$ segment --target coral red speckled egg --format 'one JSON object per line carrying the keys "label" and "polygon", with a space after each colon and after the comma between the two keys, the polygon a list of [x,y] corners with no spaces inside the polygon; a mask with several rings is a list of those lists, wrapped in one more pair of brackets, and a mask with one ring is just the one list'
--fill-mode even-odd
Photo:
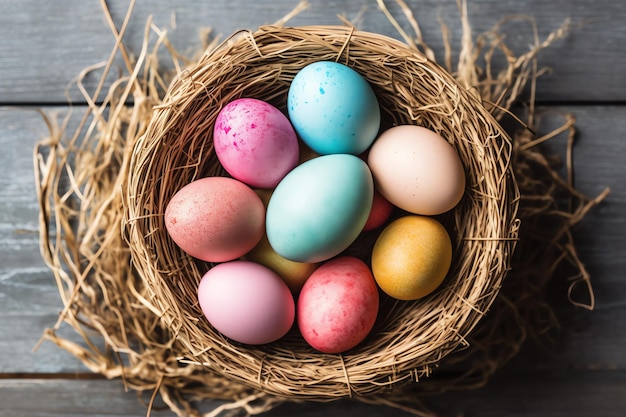
{"label": "coral red speckled egg", "polygon": [[296,316],[299,329],[305,340],[315,349],[325,353],[341,353],[354,347],[364,340],[374,326],[379,308],[379,296],[378,289],[371,272],[365,263],[358,258],[346,256],[333,259],[320,266],[305,282],[298,299]]}
{"label": "coral red speckled egg", "polygon": [[374,191],[372,207],[367,221],[362,230],[367,231],[373,230],[382,226],[390,217],[394,207],[391,203],[387,200],[376,190]]}

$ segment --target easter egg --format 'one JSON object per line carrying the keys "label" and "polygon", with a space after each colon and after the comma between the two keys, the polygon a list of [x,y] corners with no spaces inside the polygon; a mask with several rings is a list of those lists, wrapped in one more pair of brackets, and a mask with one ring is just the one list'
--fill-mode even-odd
{"label": "easter egg", "polygon": [[176,192],[167,205],[164,216],[165,226],[169,235],[180,248],[191,256],[207,262],[222,262],[239,258],[256,246],[263,236],[265,229],[265,208],[261,199],[250,187],[235,179],[224,177],[208,177],[193,181]]}
{"label": "easter egg", "polygon": [[203,313],[211,325],[225,336],[238,342],[254,345],[270,343],[283,337],[291,328],[295,319],[295,301],[287,286],[274,272],[263,266],[252,262],[236,260],[219,264],[210,269],[202,278],[198,287],[198,300]]}
{"label": "easter egg", "polygon": [[432,130],[420,126],[402,125],[390,128],[380,135],[370,149],[367,160],[377,187],[381,194],[394,205],[411,213],[425,215],[436,215],[448,211],[457,205],[465,191],[465,173],[460,159],[454,148],[442,137]]}
{"label": "easter egg", "polygon": [[307,280],[299,296],[297,306],[297,324],[302,335],[309,345],[319,351],[327,353],[341,353],[354,347],[364,340],[374,326],[379,308],[379,298],[378,289],[370,271],[366,264],[358,258],[345,256],[333,259],[320,266]]}
{"label": "easter egg", "polygon": [[372,207],[367,221],[363,229],[364,231],[368,231],[376,229],[382,226],[389,218],[393,210],[393,205],[387,200],[376,190],[374,192]]}
{"label": "easter egg", "polygon": [[293,293],[299,292],[306,281],[319,264],[314,263],[296,262],[288,259],[278,254],[271,246],[266,236],[264,236],[256,247],[252,249],[249,253],[245,255],[245,259],[259,263],[267,267],[276,273],[287,285]]}
{"label": "easter egg", "polygon": [[299,155],[299,147],[296,134],[289,120],[280,110],[268,103],[254,98],[242,98],[230,102],[221,109],[215,121],[213,133],[213,142],[216,155],[220,163],[231,176],[253,187],[272,188],[298,163]]}
{"label": "easter egg", "polygon": [[372,252],[371,265],[374,277],[378,285],[385,293],[394,298],[402,300],[415,300],[426,296],[434,291],[443,281],[447,274],[451,264],[452,256],[452,247],[450,238],[444,226],[434,218],[415,215],[408,215],[395,220],[385,227],[377,239]]}
{"label": "easter egg", "polygon": [[289,117],[298,135],[311,149],[319,154],[328,154],[347,153],[356,155],[361,153],[369,147],[378,134],[381,119],[379,105],[375,94],[368,82],[355,70],[341,63],[326,61],[319,61],[307,65],[298,72],[292,81],[288,92],[287,105]]}
{"label": "easter egg", "polygon": [[269,201],[266,217],[266,233],[270,244],[277,253],[288,259],[299,262],[314,263],[323,261],[337,255],[348,247],[359,235],[368,218],[371,209],[373,197],[373,182],[371,174],[366,164],[356,156],[348,154],[332,154],[314,158],[298,166],[283,178],[274,191]]}

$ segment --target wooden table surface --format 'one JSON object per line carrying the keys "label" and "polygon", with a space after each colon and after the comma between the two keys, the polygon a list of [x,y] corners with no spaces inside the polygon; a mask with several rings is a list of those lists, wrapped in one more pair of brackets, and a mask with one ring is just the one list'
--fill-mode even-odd
{"label": "wooden table surface", "polygon": [[[579,131],[574,150],[577,188],[591,196],[610,186],[612,193],[577,226],[574,232],[581,257],[591,275],[596,298],[593,312],[570,305],[562,291],[552,297],[561,325],[556,346],[547,352],[528,342],[514,360],[499,371],[483,389],[448,394],[434,399],[445,415],[489,416],[618,417],[626,415],[626,158],[626,5],[622,0],[477,0],[469,2],[470,21],[476,34],[485,31],[506,15],[526,14],[535,18],[542,38],[570,17],[577,29],[542,53],[538,63],[553,70],[539,81],[537,99],[541,109],[575,114]],[[0,199],[0,416],[144,416],[147,410],[134,393],[124,391],[122,383],[92,374],[73,356],[47,342],[33,350],[45,329],[54,325],[62,306],[52,275],[39,256],[38,213],[32,163],[33,146],[47,131],[42,118],[35,109],[65,114],[69,96],[79,108],[82,98],[75,89],[66,89],[74,77],[87,66],[106,60],[114,44],[98,0],[0,0]],[[170,28],[170,39],[179,50],[193,52],[199,47],[199,30],[208,27],[225,36],[240,28],[252,29],[279,19],[296,6],[296,0],[264,2],[257,0],[138,0],[126,40],[129,50],[139,50],[148,14],[161,28]],[[340,14],[364,29],[399,37],[373,0],[311,1],[309,9],[294,17],[290,24],[338,24]],[[455,0],[419,0],[407,2],[420,22],[425,39],[440,56],[443,52],[438,19],[444,19],[451,31],[453,43],[458,44],[461,29]],[[345,401],[328,404],[287,405],[270,412],[268,416],[376,415],[387,416],[409,416],[406,412]],[[118,25],[123,21],[129,1],[113,0],[107,2]],[[527,28],[509,33],[509,40],[523,47],[532,42],[532,34]],[[387,6],[408,29],[394,0]],[[70,328],[62,328],[60,333],[79,341]],[[152,411],[153,416],[172,416],[172,411]],[[96,78],[87,80],[88,87],[96,86]]]}

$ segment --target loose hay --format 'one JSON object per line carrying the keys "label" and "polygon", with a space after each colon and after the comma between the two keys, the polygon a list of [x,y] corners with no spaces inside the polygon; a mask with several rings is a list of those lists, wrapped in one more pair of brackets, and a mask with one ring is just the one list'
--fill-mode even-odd
{"label": "loose hay", "polygon": [[[425,57],[433,54],[420,38],[416,20],[412,20],[417,41],[404,34],[406,44],[348,26],[295,28],[266,26],[253,33],[242,31],[220,45],[213,44],[189,65],[180,65],[178,55],[170,48],[177,72],[173,84],[157,64],[156,53],[167,41],[166,35],[148,22],[144,46],[135,63],[130,61],[122,43],[123,34],[110,25],[119,42],[115,49],[125,60],[128,73],[112,86],[99,106],[100,86],[92,97],[85,93],[89,107],[82,124],[71,139],[64,139],[65,129],[47,117],[51,135],[34,149],[40,211],[42,255],[55,274],[65,307],[55,328],[47,331],[43,337],[73,353],[94,371],[111,378],[122,378],[126,386],[138,391],[153,390],[179,415],[200,415],[193,401],[210,398],[228,400],[221,410],[238,409],[254,415],[289,399],[328,401],[349,396],[368,402],[414,407],[416,395],[479,385],[515,354],[528,335],[543,333],[555,326],[549,307],[541,298],[543,288],[566,260],[577,269],[593,300],[589,278],[577,256],[570,230],[604,194],[592,200],[578,193],[568,181],[562,180],[540,148],[532,96],[526,124],[505,132],[498,122],[507,117],[529,80],[534,88],[537,53],[568,31],[567,23],[520,57],[513,56],[499,35],[500,26],[473,41],[465,13],[463,45],[456,72],[446,56],[447,72]],[[191,260],[170,242],[163,227],[162,212],[171,194],[196,177],[224,174],[212,153],[210,130],[221,105],[244,95],[267,99],[282,109],[289,81],[308,61],[332,59],[353,66],[369,80],[380,99],[386,125],[417,122],[440,132],[455,145],[468,172],[469,188],[461,205],[443,219],[456,243],[453,268],[443,288],[428,299],[412,303],[386,301],[373,335],[362,345],[343,355],[322,355],[311,350],[295,333],[268,347],[241,346],[224,339],[206,324],[194,298],[199,277],[211,265]],[[69,324],[84,338],[81,346],[54,334],[63,321]],[[496,51],[506,55],[508,67],[492,77],[491,58]],[[564,193],[572,200],[573,209],[563,209],[559,202]],[[456,371],[427,379],[437,367]],[[568,118],[561,131],[573,133],[573,120]],[[353,250],[362,256],[367,252],[358,245]],[[150,45],[150,30],[158,37]],[[486,69],[477,65],[482,56]],[[133,105],[123,104],[132,97]]]}

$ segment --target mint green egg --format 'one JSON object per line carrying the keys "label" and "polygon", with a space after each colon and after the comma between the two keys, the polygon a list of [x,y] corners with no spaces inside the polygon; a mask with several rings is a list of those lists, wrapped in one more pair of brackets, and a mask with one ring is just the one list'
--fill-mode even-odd
{"label": "mint green egg", "polygon": [[266,232],[269,243],[276,252],[287,259],[299,262],[320,262],[336,256],[347,248],[360,234],[368,218],[372,205],[374,190],[372,175],[366,163],[356,156],[349,154],[332,154],[314,158],[300,165],[287,174],[277,186],[270,199],[266,214]]}

